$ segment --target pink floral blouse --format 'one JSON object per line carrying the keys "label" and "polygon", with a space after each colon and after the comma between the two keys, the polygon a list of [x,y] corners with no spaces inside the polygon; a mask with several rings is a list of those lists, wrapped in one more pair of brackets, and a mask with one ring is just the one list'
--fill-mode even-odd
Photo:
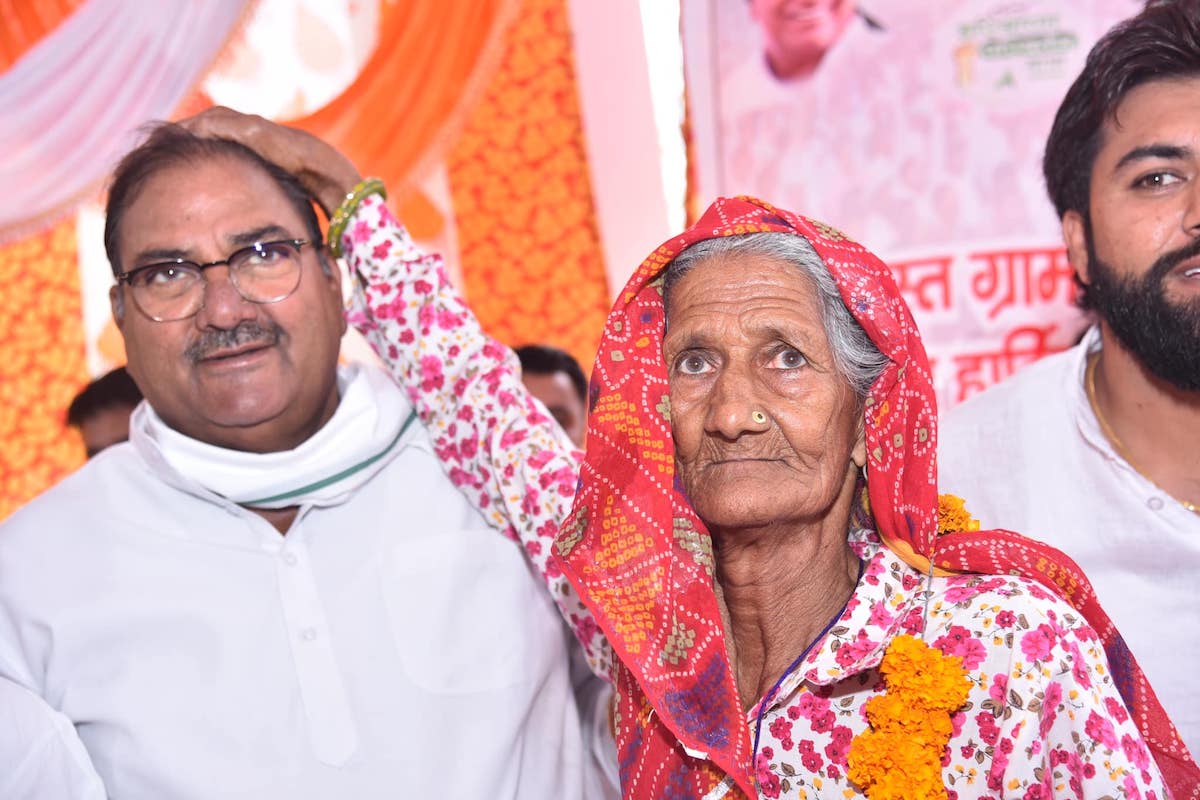
{"label": "pink floral blouse", "polygon": [[[816,798],[853,796],[859,792],[846,778],[849,741],[868,726],[862,712],[865,701],[884,688],[877,668],[892,637],[911,633],[948,654],[961,657],[973,683],[966,705],[952,717],[953,735],[942,765],[949,798],[1165,798],[1161,776],[1112,682],[1099,637],[1069,605],[1030,580],[1000,576],[971,575],[928,579],[895,557],[869,529],[850,533],[850,544],[865,562],[864,573],[842,617],[797,671],[788,677],[765,710],[756,769],[762,797]],[[760,708],[746,715],[753,731]],[[921,635],[928,594],[928,621]]]}
{"label": "pink floral blouse", "polygon": [[[747,713],[751,736],[760,728],[756,770],[762,798],[845,798],[862,794],[846,777],[849,741],[868,726],[862,711],[865,700],[884,689],[877,669],[888,642],[904,632],[918,635],[928,607],[924,641],[962,659],[974,683],[966,705],[953,716],[953,735],[942,765],[949,798],[1167,798],[1159,772],[1114,686],[1098,636],[1069,605],[1029,580],[997,576],[962,576],[928,579],[893,556],[870,530],[852,530],[849,541],[864,563],[863,575],[841,618],[766,704]],[[448,280],[439,257],[422,253],[377,197],[362,203],[342,240],[349,268],[363,278],[366,307],[349,315],[407,389],[451,479],[507,535],[521,541],[598,674],[609,676],[612,655],[593,618],[549,559],[553,539],[572,502],[581,454],[521,385],[517,360],[507,348],[487,336]]]}

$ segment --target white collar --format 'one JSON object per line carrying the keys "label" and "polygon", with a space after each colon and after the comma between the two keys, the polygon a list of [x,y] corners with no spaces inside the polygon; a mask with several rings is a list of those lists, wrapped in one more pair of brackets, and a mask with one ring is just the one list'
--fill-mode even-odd
{"label": "white collar", "polygon": [[315,434],[292,450],[269,453],[252,453],[227,449],[193,439],[169,427],[145,400],[133,411],[130,438],[136,447],[155,451],[174,471],[238,505],[261,508],[276,508],[307,505],[327,506],[341,503],[399,454],[401,441],[417,416],[410,402],[386,374],[374,367],[358,365],[338,368],[339,403],[332,418]]}

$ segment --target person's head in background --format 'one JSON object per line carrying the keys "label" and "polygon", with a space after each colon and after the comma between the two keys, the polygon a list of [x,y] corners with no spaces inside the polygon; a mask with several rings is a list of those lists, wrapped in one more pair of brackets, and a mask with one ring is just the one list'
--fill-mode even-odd
{"label": "person's head in background", "polygon": [[815,71],[824,55],[838,40],[845,31],[855,12],[855,0],[749,0],[751,15],[761,29],[765,56],[772,73],[780,81],[796,80],[808,77]]}
{"label": "person's head in background", "polygon": [[577,446],[583,446],[586,429],[587,403],[587,381],[579,364],[570,354],[557,348],[543,345],[528,345],[515,349],[522,367],[523,382],[532,394],[543,403]]}
{"label": "person's head in background", "polygon": [[130,414],[142,398],[142,394],[124,367],[120,367],[91,382],[78,393],[70,404],[67,414],[67,425],[79,430],[82,435],[89,459],[107,447],[127,440],[129,434]]}
{"label": "person's head in background", "polygon": [[1106,346],[1119,344],[1152,376],[1179,391],[1200,392],[1200,3],[1151,1],[1141,13],[1113,27],[1091,51],[1084,68],[1063,100],[1048,138],[1043,163],[1048,192],[1061,219],[1064,238],[1076,274],[1080,306],[1098,314]]}

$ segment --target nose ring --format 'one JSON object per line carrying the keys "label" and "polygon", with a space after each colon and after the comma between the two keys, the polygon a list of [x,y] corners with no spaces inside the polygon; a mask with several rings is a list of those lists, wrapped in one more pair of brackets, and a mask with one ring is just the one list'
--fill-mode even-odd
{"label": "nose ring", "polygon": [[767,417],[765,413],[757,410],[752,412],[751,417],[754,423],[760,425],[767,423]]}

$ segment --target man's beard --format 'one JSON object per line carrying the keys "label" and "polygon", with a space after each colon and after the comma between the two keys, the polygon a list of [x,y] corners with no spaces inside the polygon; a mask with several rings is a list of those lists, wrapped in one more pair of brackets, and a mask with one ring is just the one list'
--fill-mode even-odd
{"label": "man's beard", "polygon": [[1183,392],[1200,392],[1200,298],[1176,303],[1166,295],[1166,277],[1177,265],[1200,254],[1200,238],[1187,247],[1162,255],[1142,276],[1121,276],[1110,266],[1097,257],[1090,232],[1087,237],[1090,282],[1088,296],[1095,310],[1109,326],[1119,341],[1151,374]]}

